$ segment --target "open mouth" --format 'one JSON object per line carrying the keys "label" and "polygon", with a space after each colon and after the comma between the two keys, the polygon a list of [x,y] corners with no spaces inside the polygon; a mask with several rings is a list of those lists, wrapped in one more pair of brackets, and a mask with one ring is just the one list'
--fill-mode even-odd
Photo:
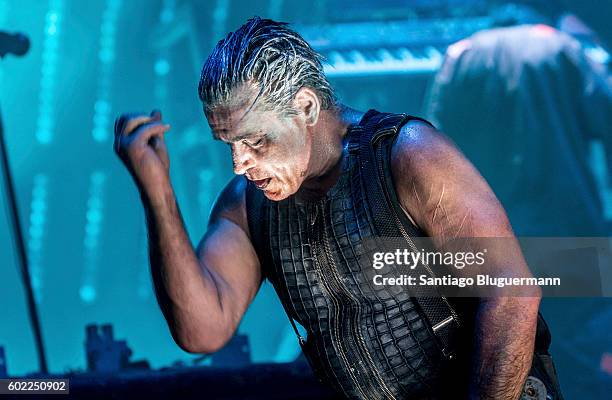
{"label": "open mouth", "polygon": [[265,178],[267,179],[253,180],[253,182],[258,189],[265,189],[265,187],[267,187],[271,180],[271,178]]}

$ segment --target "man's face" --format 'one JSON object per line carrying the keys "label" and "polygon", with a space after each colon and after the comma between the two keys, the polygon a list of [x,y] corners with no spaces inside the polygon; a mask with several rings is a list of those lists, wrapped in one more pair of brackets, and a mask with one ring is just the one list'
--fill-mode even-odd
{"label": "man's face", "polygon": [[304,118],[300,116],[283,117],[274,111],[258,111],[257,104],[250,110],[254,96],[243,94],[244,101],[236,101],[234,106],[218,106],[206,114],[207,118],[215,139],[221,140],[231,146],[234,174],[243,174],[265,193],[263,194],[272,201],[280,201],[295,193],[300,187],[306,176],[311,153],[311,139],[304,122]]}

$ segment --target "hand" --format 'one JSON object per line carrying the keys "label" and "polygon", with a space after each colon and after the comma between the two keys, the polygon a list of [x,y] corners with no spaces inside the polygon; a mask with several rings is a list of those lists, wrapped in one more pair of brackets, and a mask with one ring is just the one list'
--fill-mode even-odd
{"label": "hand", "polygon": [[169,159],[163,135],[170,129],[170,125],[162,123],[161,112],[154,110],[150,115],[142,114],[124,114],[115,120],[115,129],[114,150],[132,175],[139,187],[143,188],[159,184],[161,179],[168,179],[169,173]]}

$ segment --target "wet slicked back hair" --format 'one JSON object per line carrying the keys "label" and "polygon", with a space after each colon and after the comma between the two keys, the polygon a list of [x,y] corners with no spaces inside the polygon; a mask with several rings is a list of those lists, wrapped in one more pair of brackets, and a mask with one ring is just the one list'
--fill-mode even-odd
{"label": "wet slicked back hair", "polygon": [[298,90],[303,87],[308,87],[314,90],[320,99],[322,109],[330,109],[335,103],[335,95],[323,71],[320,55],[296,32],[288,28],[288,24],[255,17],[250,19],[237,30],[218,42],[203,66],[198,91],[205,111],[211,111],[218,106],[232,106],[233,91],[245,84],[254,89],[255,98],[253,104],[254,108],[275,111],[282,115],[293,115],[297,112],[291,107],[293,98]]}

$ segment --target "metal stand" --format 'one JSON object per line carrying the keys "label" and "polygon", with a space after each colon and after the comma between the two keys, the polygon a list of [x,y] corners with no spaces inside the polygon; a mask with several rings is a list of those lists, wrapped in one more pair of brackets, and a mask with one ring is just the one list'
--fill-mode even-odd
{"label": "metal stand", "polygon": [[9,165],[1,115],[0,112],[0,159],[6,190],[6,195],[9,208],[9,216],[12,226],[21,273],[23,284],[25,290],[30,322],[33,330],[39,362],[39,371],[44,374],[48,373],[46,358],[38,314],[31,283],[30,275],[28,267],[27,256],[23,234],[19,219],[19,215],[15,192]]}

